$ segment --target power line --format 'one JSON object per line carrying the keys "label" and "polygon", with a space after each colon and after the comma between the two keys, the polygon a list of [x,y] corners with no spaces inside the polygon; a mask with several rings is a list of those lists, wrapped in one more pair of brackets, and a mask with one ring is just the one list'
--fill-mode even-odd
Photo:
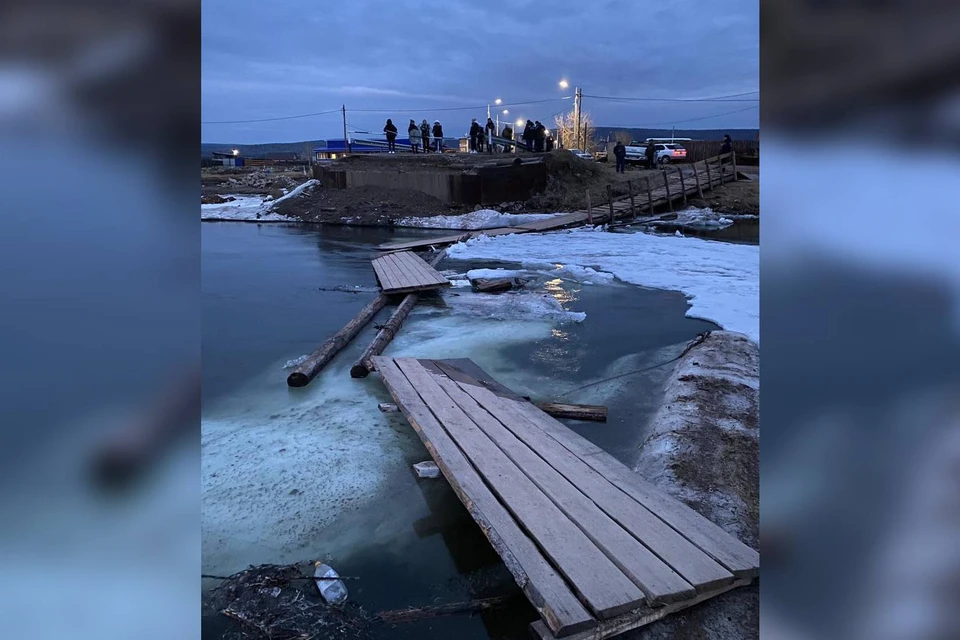
{"label": "power line", "polygon": [[603,96],[583,94],[583,97],[606,100],[628,102],[734,102],[748,102],[759,101],[759,98],[744,99],[741,97],[759,93],[759,91],[752,91],[750,92],[705,98],[662,98],[638,97]]}
{"label": "power line", "polygon": [[[438,108],[428,107],[417,107],[386,109],[348,109],[348,112],[378,113],[411,112],[415,111],[436,112],[468,111],[471,110],[486,110],[487,104],[474,106]],[[571,99],[571,96],[565,96],[556,98],[506,103],[495,105],[498,109],[520,106],[545,103]]]}
{"label": "power line", "polygon": [[201,124],[227,124],[252,123],[294,119],[326,115],[334,113],[340,113],[341,109],[334,109],[332,110],[307,114],[269,118],[244,120],[226,121],[202,121]]}
{"label": "power line", "polygon": [[633,128],[648,128],[673,125],[710,119],[743,112],[759,108],[759,105],[753,105],[753,106],[741,109],[694,118],[669,122],[652,123],[643,125],[632,125],[628,126],[624,125],[611,126],[606,128],[622,128],[626,129]]}

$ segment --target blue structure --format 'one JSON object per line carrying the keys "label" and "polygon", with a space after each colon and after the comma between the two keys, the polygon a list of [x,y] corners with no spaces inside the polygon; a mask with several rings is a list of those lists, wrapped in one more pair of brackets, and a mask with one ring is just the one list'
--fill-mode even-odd
{"label": "blue structure", "polygon": [[[347,143],[342,139],[331,139],[319,141],[319,146],[313,148],[314,160],[336,159],[346,152],[357,154],[387,153],[387,143],[385,139],[363,138],[351,138]],[[410,139],[398,137],[395,141],[398,151],[405,152],[410,152]],[[458,139],[444,137],[444,148],[456,150],[460,147]]]}

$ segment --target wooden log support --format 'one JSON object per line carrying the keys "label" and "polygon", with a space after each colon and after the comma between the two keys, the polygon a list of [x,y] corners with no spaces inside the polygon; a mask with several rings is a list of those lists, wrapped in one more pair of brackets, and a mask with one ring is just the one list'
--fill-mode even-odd
{"label": "wooden log support", "polygon": [[697,163],[694,163],[693,168],[694,166],[694,173],[698,195],[702,200],[704,197],[703,191],[702,189],[699,174],[699,170],[697,167]]}
{"label": "wooden log support", "polygon": [[636,221],[637,214],[634,197],[634,193],[632,183],[629,179],[627,182],[629,194],[631,209],[632,219]]}
{"label": "wooden log support", "polygon": [[706,170],[708,182],[708,191],[713,189],[712,177],[710,169],[709,160],[704,160],[704,163]]}
{"label": "wooden log support", "polygon": [[667,203],[670,211],[673,212],[673,207],[671,195],[670,193],[669,182],[666,170],[665,169],[661,169],[664,181],[666,196]]}
{"label": "wooden log support", "polygon": [[570,404],[546,402],[536,402],[535,405],[542,411],[555,418],[564,418],[588,421],[607,422],[607,407],[598,405],[588,405]]}
{"label": "wooden log support", "polygon": [[731,150],[731,160],[733,171],[733,179],[735,182],[738,178],[738,173],[736,161],[736,155],[735,151]]}
{"label": "wooden log support", "polygon": [[681,168],[677,165],[677,169],[680,179],[682,198],[685,205],[687,204],[687,196],[684,178],[683,172]]}
{"label": "wooden log support", "polygon": [[606,189],[608,198],[610,221],[611,222],[615,221],[614,204],[613,200],[612,187],[610,184],[606,184]]}
{"label": "wooden log support", "polygon": [[649,215],[653,215],[654,211],[654,203],[653,199],[651,186],[650,182],[649,177],[645,177],[645,183],[648,200]]}
{"label": "wooden log support", "polygon": [[592,208],[590,194],[589,189],[586,192],[586,200],[588,213],[587,216],[587,220],[588,224],[593,224],[592,215]]}
{"label": "wooden log support", "polygon": [[323,367],[359,333],[361,329],[373,319],[379,311],[385,307],[389,299],[386,295],[380,294],[360,311],[353,319],[332,337],[325,342],[288,376],[287,382],[290,387],[304,387],[321,371]]}
{"label": "wooden log support", "polygon": [[[351,378],[364,378],[375,368],[371,357],[380,355],[399,330],[406,317],[419,300],[419,293],[409,293],[402,301],[371,343],[351,368],[350,372]],[[445,255],[445,251],[441,251],[429,261],[430,267],[435,267]]]}

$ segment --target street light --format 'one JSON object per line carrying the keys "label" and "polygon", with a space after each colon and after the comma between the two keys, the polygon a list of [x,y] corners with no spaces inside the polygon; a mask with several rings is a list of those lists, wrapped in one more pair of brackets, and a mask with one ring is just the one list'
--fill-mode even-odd
{"label": "street light", "polygon": [[564,79],[563,79],[559,82],[559,86],[564,89],[566,89],[569,87],[569,83]]}
{"label": "street light", "polygon": [[493,102],[497,105],[500,105],[502,102],[503,101],[499,98],[498,98]]}

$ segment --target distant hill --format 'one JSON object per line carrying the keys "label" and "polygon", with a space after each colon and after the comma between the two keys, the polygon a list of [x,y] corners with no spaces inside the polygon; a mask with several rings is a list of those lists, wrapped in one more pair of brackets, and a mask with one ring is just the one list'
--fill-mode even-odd
{"label": "distant hill", "polygon": [[[201,143],[201,158],[212,158],[212,152],[238,149],[241,156],[248,158],[260,158],[272,153],[300,153],[302,158],[312,156],[312,149],[318,146],[319,140],[289,143],[242,144],[232,143]],[[676,129],[672,133],[675,137],[717,141],[725,134],[730,134],[733,140],[756,140],[759,129]],[[597,126],[593,137],[599,139],[612,138],[613,133],[626,130],[630,132],[634,140],[643,140],[649,137],[667,137],[671,136],[671,129],[652,129]]]}
{"label": "distant hill", "polygon": [[755,141],[758,134],[759,129],[694,129],[690,130],[682,129],[651,129],[596,126],[595,131],[595,138],[604,139],[609,135],[612,141],[614,132],[629,131],[634,140],[642,141],[647,138],[668,137],[672,135],[678,138],[690,138],[694,140],[704,140],[717,141],[721,140],[724,134],[729,134],[733,140],[744,140]]}

